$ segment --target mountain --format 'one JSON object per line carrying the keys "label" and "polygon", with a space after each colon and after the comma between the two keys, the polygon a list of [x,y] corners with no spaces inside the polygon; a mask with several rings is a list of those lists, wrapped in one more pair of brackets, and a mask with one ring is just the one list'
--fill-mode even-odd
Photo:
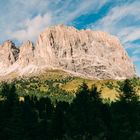
{"label": "mountain", "polygon": [[34,46],[31,41],[24,42],[20,47],[16,47],[12,41],[5,41],[0,47],[0,78],[7,78],[37,75],[42,73],[47,70],[56,69],[65,71],[74,75],[95,79],[119,79],[130,78],[135,76],[135,69],[133,64],[131,60],[128,56],[126,52],[123,48],[120,42],[116,37],[104,32],[99,31],[85,30],[78,30],[74,27],[61,25],[50,27],[40,34]]}

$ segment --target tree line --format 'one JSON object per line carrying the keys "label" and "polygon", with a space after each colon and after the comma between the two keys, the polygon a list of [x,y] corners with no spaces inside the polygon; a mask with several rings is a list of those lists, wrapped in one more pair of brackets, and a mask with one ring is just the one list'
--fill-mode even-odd
{"label": "tree line", "polygon": [[117,99],[114,101],[105,102],[101,97],[100,90],[99,92],[94,85],[90,90],[84,82],[77,91],[76,96],[71,103],[62,101],[57,101],[54,105],[49,97],[42,97],[38,99],[36,96],[25,96],[24,101],[20,101],[14,83],[10,84],[4,83],[2,87],[0,103],[0,139],[3,140],[140,140],[140,104],[139,97],[133,87],[130,80],[125,80],[120,87],[120,94],[118,94]]}

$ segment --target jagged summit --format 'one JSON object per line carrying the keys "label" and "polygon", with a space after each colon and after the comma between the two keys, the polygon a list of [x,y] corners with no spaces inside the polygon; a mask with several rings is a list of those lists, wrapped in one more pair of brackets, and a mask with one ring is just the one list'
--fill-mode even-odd
{"label": "jagged summit", "polygon": [[0,48],[0,73],[1,77],[8,75],[11,73],[17,73],[17,77],[31,73],[29,74],[41,73],[42,69],[61,69],[77,75],[88,77],[95,79],[110,79],[127,78],[135,76],[135,71],[134,66],[120,42],[116,37],[104,32],[99,31],[85,30],[78,30],[74,27],[62,25],[53,26],[48,28],[41,33],[36,42],[34,46],[30,40],[23,44],[18,48],[9,40],[5,42]]}

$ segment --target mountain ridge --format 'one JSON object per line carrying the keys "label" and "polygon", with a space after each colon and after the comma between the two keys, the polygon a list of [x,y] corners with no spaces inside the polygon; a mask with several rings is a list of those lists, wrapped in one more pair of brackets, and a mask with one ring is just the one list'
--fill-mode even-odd
{"label": "mountain ridge", "polygon": [[17,73],[17,77],[24,76],[30,74],[34,74],[38,73],[39,74],[46,69],[58,69],[66,71],[72,73],[73,75],[77,75],[86,77],[94,79],[121,79],[130,78],[135,76],[135,69],[133,64],[126,52],[123,48],[118,38],[107,33],[100,31],[93,31],[88,29],[86,30],[78,30],[74,27],[62,25],[53,26],[48,28],[41,33],[38,38],[35,45],[30,41],[24,42],[18,49],[13,42],[8,40],[2,45],[0,45],[0,76],[1,78],[14,72]]}

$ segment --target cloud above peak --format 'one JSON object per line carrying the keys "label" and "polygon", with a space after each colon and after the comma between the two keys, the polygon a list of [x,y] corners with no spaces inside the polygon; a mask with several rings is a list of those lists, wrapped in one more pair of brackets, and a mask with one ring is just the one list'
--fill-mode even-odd
{"label": "cloud above peak", "polygon": [[15,31],[16,30],[12,31],[7,31],[8,36],[11,38],[21,41],[21,42],[24,41],[31,39],[31,40],[35,41],[36,38],[44,29],[45,28],[50,25],[51,21],[51,16],[50,14],[46,14],[43,16],[39,15],[34,17],[35,18],[29,19],[29,18],[22,22],[20,25],[22,28]]}

